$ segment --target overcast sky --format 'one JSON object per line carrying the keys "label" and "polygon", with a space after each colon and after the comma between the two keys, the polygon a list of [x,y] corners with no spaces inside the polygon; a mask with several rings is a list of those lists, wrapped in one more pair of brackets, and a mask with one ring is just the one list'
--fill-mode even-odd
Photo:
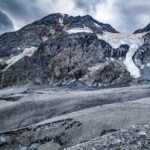
{"label": "overcast sky", "polygon": [[0,32],[5,31],[16,30],[23,26],[49,14],[58,12],[67,14],[75,16],[78,15],[84,15],[88,14],[92,16],[99,21],[104,23],[108,23],[110,24],[119,31],[122,32],[132,32],[138,28],[142,28],[147,25],[150,21],[150,0],[0,0]]}

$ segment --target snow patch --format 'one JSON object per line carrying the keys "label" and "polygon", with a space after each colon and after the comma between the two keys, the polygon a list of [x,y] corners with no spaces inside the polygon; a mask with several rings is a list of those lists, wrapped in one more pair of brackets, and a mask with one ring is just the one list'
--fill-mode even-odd
{"label": "snow patch", "polygon": [[44,36],[42,38],[43,43],[44,42],[49,39],[47,38],[49,37]]}
{"label": "snow patch", "polygon": [[147,63],[147,67],[150,67],[150,63]]}
{"label": "snow patch", "polygon": [[78,33],[86,32],[87,33],[93,33],[93,31],[89,28],[84,26],[84,28],[74,28],[67,30],[68,35],[69,34]]}
{"label": "snow patch", "polygon": [[105,62],[103,63],[98,63],[89,68],[88,69],[92,72],[93,72],[99,69],[103,68],[108,65],[109,65],[109,60],[114,61],[113,59],[110,59]]}
{"label": "snow patch", "polygon": [[97,70],[102,67],[102,63],[98,64],[96,64],[88,69],[91,71],[93,71]]}
{"label": "snow patch", "polygon": [[66,14],[61,14],[61,17],[59,18],[59,22],[61,26],[63,26],[63,22],[65,15]]}
{"label": "snow patch", "polygon": [[63,18],[59,18],[59,22],[62,27],[63,24]]}
{"label": "snow patch", "polygon": [[27,56],[27,57],[31,57],[38,48],[36,47],[33,47],[29,48],[25,48],[23,52],[20,54],[9,59],[4,62],[7,64],[8,64],[6,68],[5,67],[3,71],[5,71],[17,62],[23,58]]}
{"label": "snow patch", "polygon": [[142,131],[137,133],[141,136],[146,136],[147,135],[145,131]]}
{"label": "snow patch", "polygon": [[150,63],[146,63],[148,64],[141,65],[141,69],[144,69],[146,67],[150,67]]}
{"label": "snow patch", "polygon": [[144,69],[145,65],[141,65],[140,69]]}
{"label": "snow patch", "polygon": [[133,59],[132,59],[135,53],[139,47],[143,45],[144,42],[143,37],[143,36],[145,33],[136,34],[120,33],[110,33],[106,32],[102,35],[97,34],[99,35],[97,35],[98,38],[107,42],[108,43],[115,49],[119,48],[120,45],[125,44],[129,45],[130,47],[128,53],[127,52],[126,57],[124,61],[124,65],[125,65],[127,70],[129,71],[131,76],[135,78],[139,78],[141,76],[140,69],[134,64]]}
{"label": "snow patch", "polygon": [[95,23],[94,24],[95,26],[99,28],[102,28],[99,24]]}

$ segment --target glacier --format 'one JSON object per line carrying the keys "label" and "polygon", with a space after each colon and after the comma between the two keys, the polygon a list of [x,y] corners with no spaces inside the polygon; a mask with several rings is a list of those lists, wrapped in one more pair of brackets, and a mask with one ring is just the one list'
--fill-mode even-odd
{"label": "glacier", "polygon": [[120,45],[125,44],[129,45],[130,46],[129,50],[126,55],[126,57],[124,61],[124,64],[127,70],[128,71],[129,71],[131,76],[134,78],[139,78],[141,75],[140,70],[134,63],[132,58],[137,50],[138,50],[138,48],[144,44],[144,41],[142,37],[147,33],[143,33],[136,34],[128,33],[111,33],[105,32],[105,33],[101,35],[102,34],[98,34],[97,37],[102,40],[106,41],[108,43],[112,46],[112,48],[116,49],[119,48]]}

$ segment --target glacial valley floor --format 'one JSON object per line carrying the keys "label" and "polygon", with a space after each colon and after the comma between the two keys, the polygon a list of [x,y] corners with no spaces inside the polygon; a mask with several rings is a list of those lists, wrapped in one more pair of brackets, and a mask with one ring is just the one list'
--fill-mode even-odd
{"label": "glacial valley floor", "polygon": [[[149,123],[150,121],[150,85],[124,87],[120,88],[87,90],[83,89],[53,88],[42,86],[44,87],[35,87],[28,84],[23,86],[16,86],[0,90],[0,150],[48,150],[46,149],[55,150],[63,149],[65,148],[73,150],[83,150],[94,149],[116,149],[116,143],[121,141],[116,141],[111,137],[115,138],[122,136],[131,137],[133,136],[124,134],[131,130],[130,134],[135,135],[142,130],[140,136],[150,135]],[[124,143],[121,140],[125,148],[125,145],[129,146],[131,143],[131,149],[134,149],[134,142]],[[111,143],[107,143],[109,147],[106,146],[106,139]],[[112,142],[116,142],[114,146],[110,146]],[[100,147],[98,147],[95,143],[99,143]],[[134,124],[137,129],[137,131],[133,126]],[[136,135],[132,140],[136,139]],[[148,149],[148,143],[146,148],[144,149]],[[141,148],[140,146],[135,149]],[[112,134],[116,134],[113,137]],[[128,140],[131,140],[129,137]],[[150,143],[150,141],[146,141]]]}

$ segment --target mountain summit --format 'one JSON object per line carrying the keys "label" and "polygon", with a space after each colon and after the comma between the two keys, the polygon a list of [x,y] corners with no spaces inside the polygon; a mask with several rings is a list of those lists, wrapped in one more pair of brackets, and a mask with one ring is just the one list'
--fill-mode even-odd
{"label": "mountain summit", "polygon": [[125,34],[117,32],[111,25],[98,22],[89,15],[73,17],[66,14],[52,14],[30,24],[15,32],[7,33],[0,36],[0,79],[1,77],[0,83],[1,87],[9,86],[11,85],[28,83],[41,84],[49,84],[53,86],[75,86],[82,85],[90,87],[101,87],[122,86],[139,83],[149,82],[150,78],[148,75],[150,72],[149,64],[150,56],[150,49],[149,34],[147,31],[147,27],[142,33],[132,34]]}

